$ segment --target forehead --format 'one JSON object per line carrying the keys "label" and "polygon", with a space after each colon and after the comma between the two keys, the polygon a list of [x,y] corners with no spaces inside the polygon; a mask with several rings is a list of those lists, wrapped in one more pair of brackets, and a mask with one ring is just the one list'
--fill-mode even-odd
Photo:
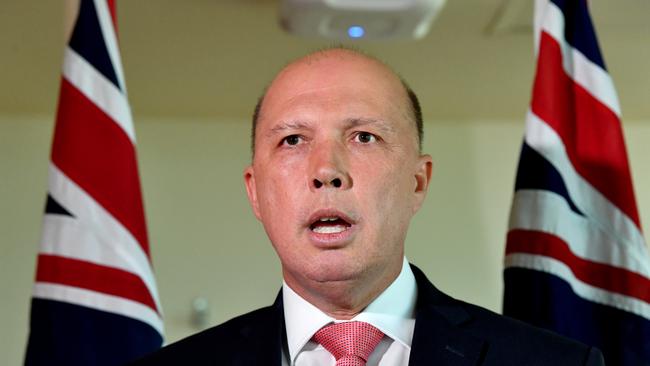
{"label": "forehead", "polygon": [[284,118],[295,118],[301,116],[287,116],[287,114],[300,115],[307,117],[321,116],[325,113],[332,114],[343,114],[345,118],[380,118],[389,120],[395,123],[405,122],[409,120],[406,91],[400,80],[388,67],[373,59],[344,51],[308,56],[291,64],[281,71],[271,84],[264,98],[257,128],[272,128],[272,124]]}

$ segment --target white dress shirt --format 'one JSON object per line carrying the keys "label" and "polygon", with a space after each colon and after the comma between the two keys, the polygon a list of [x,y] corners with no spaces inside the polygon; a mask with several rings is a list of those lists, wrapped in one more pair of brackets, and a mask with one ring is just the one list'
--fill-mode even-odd
{"label": "white dress shirt", "polygon": [[[385,336],[371,354],[366,366],[407,366],[408,364],[415,322],[415,305],[417,297],[417,287],[415,278],[405,257],[401,272],[391,285],[386,289],[359,314],[349,321],[361,321],[369,323],[383,332]],[[283,366],[335,366],[335,358],[321,345],[310,340],[314,333],[324,326],[333,322],[337,323],[343,321],[335,320],[295,293],[287,284],[283,281],[283,301],[288,349],[283,349]]]}

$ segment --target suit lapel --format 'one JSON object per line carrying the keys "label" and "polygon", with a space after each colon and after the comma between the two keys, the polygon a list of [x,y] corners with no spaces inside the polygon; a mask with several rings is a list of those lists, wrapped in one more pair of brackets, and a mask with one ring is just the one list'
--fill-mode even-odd
{"label": "suit lapel", "polygon": [[[463,325],[471,321],[472,317],[453,299],[436,289],[418,268],[411,265],[418,287],[418,298],[416,308],[416,321],[410,356],[409,366],[473,366],[480,365],[481,359],[487,349],[487,345],[485,341],[470,334],[463,329]],[[246,345],[246,349],[242,349],[239,353],[237,365],[258,365],[281,366],[282,362],[282,349],[286,348],[286,334],[281,291],[274,304],[269,309],[269,313],[254,323],[241,329],[239,334],[246,340],[240,344]]]}
{"label": "suit lapel", "polygon": [[256,322],[240,329],[240,335],[246,340],[241,344],[246,345],[246,349],[242,349],[238,356],[237,365],[258,365],[281,366],[282,362],[282,350],[286,341],[283,308],[281,291],[266,317],[261,318]]}
{"label": "suit lapel", "polygon": [[475,337],[464,330],[462,325],[472,320],[471,315],[458,305],[457,301],[449,297],[438,290],[431,284],[417,267],[411,265],[414,274],[418,285],[418,297],[416,309],[416,321],[410,356],[409,366],[437,365],[470,366],[478,365],[487,346],[484,340]]}

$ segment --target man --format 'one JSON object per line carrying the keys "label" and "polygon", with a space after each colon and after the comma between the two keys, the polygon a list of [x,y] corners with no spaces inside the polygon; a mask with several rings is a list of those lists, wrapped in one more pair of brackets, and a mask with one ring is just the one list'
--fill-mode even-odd
{"label": "man", "polygon": [[236,318],[165,348],[140,364],[237,365],[378,365],[382,366],[433,365],[602,365],[602,357],[597,350],[453,299],[437,290],[416,267],[409,266],[404,257],[404,243],[410,221],[425,199],[432,172],[432,157],[421,153],[422,125],[420,109],[414,93],[386,66],[377,60],[348,49],[335,48],[313,53],[291,63],[276,76],[256,108],[253,129],[253,162],[244,172],[247,194],[254,213],[261,222],[281,261],[284,281],[281,293],[273,305]]}

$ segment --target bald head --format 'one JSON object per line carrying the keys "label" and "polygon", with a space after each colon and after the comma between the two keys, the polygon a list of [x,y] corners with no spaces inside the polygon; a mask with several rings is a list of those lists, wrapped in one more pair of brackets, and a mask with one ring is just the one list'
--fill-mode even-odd
{"label": "bald head", "polygon": [[[399,77],[391,68],[377,59],[355,50],[341,47],[337,47],[316,51],[293,61],[280,71],[259,99],[257,103],[253,114],[251,136],[251,147],[254,155],[258,122],[265,117],[265,105],[267,100],[273,98],[275,93],[287,87],[300,88],[307,90],[311,87],[322,86],[327,83],[345,83],[353,76],[359,78],[371,79],[381,87],[390,89],[396,99],[396,103],[401,110],[404,117],[411,121],[418,151],[421,151],[423,135],[423,123],[421,109],[417,96],[404,80]],[[322,74],[327,73],[327,78],[323,81]]]}
{"label": "bald head", "polygon": [[411,218],[420,208],[426,195],[433,165],[431,156],[420,153],[418,127],[421,123],[416,100],[399,77],[382,62],[354,51],[337,48],[313,53],[293,62],[281,70],[269,86],[257,110],[254,128],[254,154],[251,164],[243,170],[246,190],[253,211],[262,224],[281,261],[284,280],[295,292],[314,305],[334,317],[350,318],[366,306],[398,276],[403,264],[404,244]]}

